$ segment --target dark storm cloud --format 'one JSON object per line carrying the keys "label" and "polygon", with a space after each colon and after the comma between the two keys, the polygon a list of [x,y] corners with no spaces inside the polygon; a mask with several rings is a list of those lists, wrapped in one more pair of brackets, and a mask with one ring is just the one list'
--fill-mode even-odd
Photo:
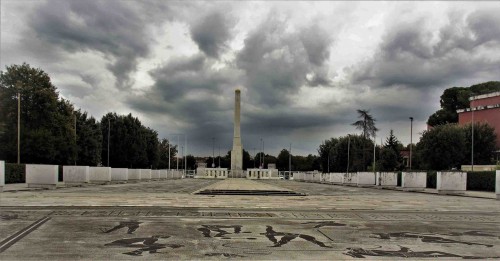
{"label": "dark storm cloud", "polygon": [[233,25],[232,19],[228,17],[227,13],[222,13],[218,11],[215,11],[194,22],[190,29],[191,36],[201,50],[208,56],[216,58],[227,48],[226,43],[231,38],[231,29]]}
{"label": "dark storm cloud", "polygon": [[[479,72],[483,76],[496,77],[500,68],[500,62],[494,58],[481,56],[481,51],[487,50],[494,51],[500,40],[500,17],[497,15],[500,9],[495,10],[473,12],[464,19],[461,15],[450,15],[449,24],[433,31],[423,28],[424,20],[422,19],[411,23],[399,24],[387,33],[381,45],[379,50],[371,60],[354,69],[351,76],[354,83],[363,83],[373,87],[384,87],[401,85],[419,88],[429,88],[460,79],[474,78]],[[437,41],[433,40],[433,33],[438,33]]]}
{"label": "dark storm cloud", "polygon": [[129,85],[129,73],[135,70],[137,66],[137,58],[146,56],[149,52],[149,44],[151,40],[147,35],[146,20],[141,16],[139,11],[128,5],[123,1],[49,1],[45,4],[40,6],[31,16],[30,25],[40,40],[46,41],[67,51],[74,52],[96,51],[105,54],[110,61],[108,68],[115,76],[119,87],[125,87]]}
{"label": "dark storm cloud", "polygon": [[326,71],[326,61],[329,55],[330,39],[327,35],[316,27],[302,29],[298,32],[287,32],[287,21],[279,19],[272,11],[268,18],[257,27],[244,41],[244,48],[237,54],[236,65],[246,73],[245,85],[251,96],[257,98],[261,103],[272,106],[287,104],[289,95],[297,94],[300,87],[308,84],[307,74],[313,74],[312,84],[316,85],[323,83],[328,83]]}

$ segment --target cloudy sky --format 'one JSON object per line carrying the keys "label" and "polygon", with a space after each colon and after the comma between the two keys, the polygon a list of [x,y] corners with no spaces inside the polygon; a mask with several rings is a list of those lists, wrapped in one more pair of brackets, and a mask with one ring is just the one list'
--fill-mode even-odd
{"label": "cloudy sky", "polygon": [[212,136],[216,139],[216,155],[219,144],[223,153],[232,147],[234,90],[240,88],[242,93],[242,139],[245,150],[260,148],[260,138],[264,139],[265,151],[275,155],[291,143],[294,154],[315,154],[319,144],[325,139],[359,132],[350,124],[357,120],[356,109],[369,109],[377,121],[379,143],[393,128],[397,137],[405,144],[410,142],[410,116],[414,117],[414,141],[419,138],[428,116],[439,108],[439,96],[446,87],[465,86],[492,80],[500,80],[500,2],[225,2],[123,1],[83,1],[57,0],[51,1],[1,0],[1,67],[26,62],[47,72],[63,96],[98,119],[110,111],[138,116],[145,125],[157,130],[160,136],[169,138],[171,133],[186,133],[189,152],[199,156],[212,154]]}

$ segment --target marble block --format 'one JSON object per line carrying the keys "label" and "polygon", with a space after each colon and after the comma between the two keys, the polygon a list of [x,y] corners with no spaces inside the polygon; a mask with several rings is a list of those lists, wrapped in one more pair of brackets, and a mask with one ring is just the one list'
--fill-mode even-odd
{"label": "marble block", "polygon": [[358,186],[371,185],[375,185],[376,176],[374,172],[358,172],[357,179],[357,184]]}
{"label": "marble block", "polygon": [[456,172],[437,172],[437,184],[436,189],[437,187],[438,194],[453,194],[462,193],[466,191],[467,174],[468,173],[464,172],[454,171]]}
{"label": "marble block", "polygon": [[128,180],[141,180],[141,174],[140,169],[128,169]]}
{"label": "marble block", "polygon": [[89,175],[90,170],[89,166],[63,166],[63,181],[66,183],[89,183]]}
{"label": "marble block", "polygon": [[99,182],[97,183],[106,182],[110,182],[111,180],[111,167],[90,167],[90,173],[89,178],[90,182]]}
{"label": "marble block", "polygon": [[58,174],[59,170],[57,165],[53,165],[31,164],[26,164],[26,182],[29,187],[37,187],[55,189],[58,181]]}
{"label": "marble block", "polygon": [[403,172],[402,174],[401,187],[405,190],[423,190],[426,188],[427,182],[427,173],[425,172]]}
{"label": "marble block", "polygon": [[151,179],[160,179],[160,170],[151,170]]}
{"label": "marble block", "polygon": [[141,180],[151,180],[151,169],[140,169],[140,172]]}
{"label": "marble block", "polygon": [[496,180],[495,189],[496,199],[499,200],[500,200],[500,170],[496,170]]}
{"label": "marble block", "polygon": [[344,178],[344,173],[330,173],[330,182],[336,184],[342,184],[343,176]]}
{"label": "marble block", "polygon": [[160,179],[167,179],[168,174],[168,170],[164,169],[163,169],[161,170],[160,171]]}
{"label": "marble block", "polygon": [[359,173],[343,173],[343,177],[342,184],[351,185],[353,185],[357,184],[357,174]]}
{"label": "marble block", "polygon": [[377,186],[390,187],[396,187],[397,185],[397,179],[398,173],[396,172],[377,172],[376,180],[376,184]]}
{"label": "marble block", "polygon": [[5,184],[5,163],[4,161],[0,161],[0,192],[4,191],[3,190],[3,188]]}
{"label": "marble block", "polygon": [[128,179],[128,169],[126,168],[112,168],[111,171],[111,181],[127,181]]}

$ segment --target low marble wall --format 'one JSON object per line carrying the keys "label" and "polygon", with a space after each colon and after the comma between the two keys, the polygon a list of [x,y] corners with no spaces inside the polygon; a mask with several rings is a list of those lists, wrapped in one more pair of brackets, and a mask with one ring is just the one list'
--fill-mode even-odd
{"label": "low marble wall", "polygon": [[151,169],[140,169],[141,180],[151,180]]}
{"label": "low marble wall", "polygon": [[377,172],[376,175],[376,184],[377,186],[390,187],[396,187],[397,185],[397,179],[398,173],[394,172]]}
{"label": "low marble wall", "polygon": [[56,165],[29,164],[26,164],[26,182],[29,187],[39,187],[46,188],[55,189],[58,181],[58,166]]}
{"label": "low marble wall", "polygon": [[376,184],[375,179],[376,181],[376,176],[374,172],[358,172],[357,179],[357,185],[374,185]]}
{"label": "low marble wall", "polygon": [[127,181],[128,179],[128,169],[126,168],[112,168],[111,171],[111,181]]}
{"label": "low marble wall", "polygon": [[5,185],[5,163],[4,161],[0,161],[0,192],[3,192],[3,188]]}
{"label": "low marble wall", "polygon": [[326,182],[330,182],[330,174],[328,173],[323,173],[319,174],[321,175],[321,181],[322,183]]}
{"label": "low marble wall", "polygon": [[168,177],[168,170],[164,169],[163,169],[161,170],[160,171],[160,179],[167,179]]}
{"label": "low marble wall", "polygon": [[128,180],[141,180],[141,174],[140,169],[128,169]]}
{"label": "low marble wall", "polygon": [[63,166],[63,181],[66,183],[89,183],[90,177],[90,170],[89,166]]}
{"label": "low marble wall", "polygon": [[344,174],[343,177],[342,184],[350,185],[357,184],[357,174],[359,173],[342,173]]}
{"label": "low marble wall", "polygon": [[330,182],[336,184],[342,184],[343,179],[344,175],[344,173],[330,173]]}
{"label": "low marble wall", "polygon": [[457,193],[462,193],[466,191],[467,173],[463,172],[455,171],[457,172],[437,172],[437,188],[438,194]]}
{"label": "low marble wall", "polygon": [[151,179],[160,179],[160,170],[151,170]]}
{"label": "low marble wall", "polygon": [[111,180],[111,168],[109,167],[90,167],[89,178],[90,182],[110,182]]}
{"label": "low marble wall", "polygon": [[427,173],[425,172],[403,172],[402,174],[401,187],[406,190],[423,190],[426,188],[427,182]]}
{"label": "low marble wall", "polygon": [[500,170],[496,170],[496,182],[495,191],[496,197],[499,201],[500,199]]}
{"label": "low marble wall", "polygon": [[304,181],[304,173],[302,172],[294,172],[293,175],[293,180],[298,181]]}

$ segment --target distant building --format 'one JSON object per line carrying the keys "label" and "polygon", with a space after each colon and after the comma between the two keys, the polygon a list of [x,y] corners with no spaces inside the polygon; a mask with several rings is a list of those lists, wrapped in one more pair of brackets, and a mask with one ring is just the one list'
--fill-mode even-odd
{"label": "distant building", "polygon": [[464,125],[472,122],[472,119],[476,123],[478,122],[487,123],[494,128],[497,138],[496,143],[496,147],[500,150],[500,92],[495,92],[487,94],[470,97],[470,107],[465,109],[457,110],[459,118],[459,125]]}

